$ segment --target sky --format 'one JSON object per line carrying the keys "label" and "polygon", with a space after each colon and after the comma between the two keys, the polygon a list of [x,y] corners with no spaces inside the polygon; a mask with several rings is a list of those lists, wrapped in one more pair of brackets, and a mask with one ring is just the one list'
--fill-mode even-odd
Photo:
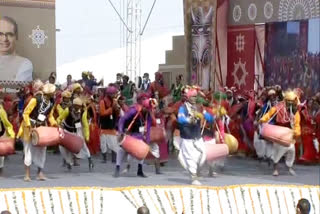
{"label": "sky", "polygon": [[[116,73],[124,71],[125,61],[124,57],[125,49],[121,47],[120,20],[115,12],[112,8],[108,0],[56,0],[56,27],[58,30],[56,38],[57,42],[57,66],[58,82],[64,82],[68,73],[72,74],[75,78],[79,78],[83,70],[91,70],[99,79],[104,77],[105,83],[114,82]],[[142,52],[141,65],[142,73],[147,72],[153,73],[157,71],[158,65],[165,62],[165,51],[172,49],[172,35],[183,35],[183,0],[157,0],[154,9],[142,38]],[[142,25],[146,21],[148,13],[152,7],[153,0],[142,0]],[[120,0],[112,0],[115,6],[120,10]]]}

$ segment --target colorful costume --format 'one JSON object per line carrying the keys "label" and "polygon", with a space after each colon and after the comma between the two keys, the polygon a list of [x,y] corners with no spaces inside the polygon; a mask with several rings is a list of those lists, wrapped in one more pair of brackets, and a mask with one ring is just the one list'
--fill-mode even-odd
{"label": "colorful costume", "polygon": [[[179,126],[180,130],[181,141],[180,146],[180,152],[178,158],[182,166],[191,174],[192,184],[197,185],[202,185],[198,180],[197,174],[199,169],[204,163],[206,159],[205,146],[204,142],[202,138],[201,133],[200,121],[203,117],[203,115],[196,110],[194,105],[187,102],[179,108],[178,119]],[[191,89],[188,93],[189,100],[192,97],[197,96],[197,92]],[[207,121],[212,121],[212,117],[209,113],[205,112],[204,117]]]}
{"label": "colorful costume", "polygon": [[302,128],[301,133],[301,137],[303,145],[303,154],[299,159],[300,161],[307,162],[315,162],[317,158],[317,152],[314,145],[313,140],[316,138],[315,133],[315,126],[312,113],[310,114],[307,107],[305,107],[301,112],[301,126]]}
{"label": "colorful costume", "polygon": [[[260,122],[265,123],[269,122],[274,116],[276,119],[276,125],[287,127],[293,129],[294,134],[295,138],[299,137],[301,135],[300,116],[299,110],[292,105],[296,105],[296,96],[293,92],[287,92],[285,96],[285,101],[279,103],[274,107],[273,107],[261,118]],[[279,144],[274,143],[273,147],[273,151],[272,158],[275,165],[275,169],[273,175],[277,176],[278,174],[277,165],[281,158],[285,155],[286,164],[290,172],[293,176],[295,174],[292,168],[295,158],[295,144],[291,144],[289,147],[285,147]],[[290,105],[285,102],[295,102]]]}
{"label": "colorful costume", "polygon": [[33,162],[38,168],[39,175],[38,179],[42,180],[45,179],[42,174],[42,170],[44,166],[46,158],[46,151],[47,147],[39,147],[31,145],[31,130],[38,127],[52,125],[50,126],[55,126],[58,124],[53,116],[54,102],[53,98],[45,98],[45,96],[52,95],[55,91],[55,86],[51,84],[46,84],[43,89],[44,94],[40,93],[31,99],[25,109],[23,113],[23,121],[17,137],[21,137],[24,145],[24,163],[27,168],[25,180],[28,181],[30,180],[29,174],[30,167]]}
{"label": "colorful costume", "polygon": [[75,105],[80,106],[82,106],[82,101],[78,98],[77,98],[73,100],[73,105],[66,113],[62,119],[61,117],[61,126],[67,131],[71,133],[75,134],[85,141],[81,150],[78,154],[74,154],[70,152],[68,150],[61,146],[59,146],[60,152],[64,159],[67,163],[69,167],[73,165],[73,157],[74,155],[78,158],[88,158],[90,171],[93,167],[93,165],[90,152],[87,146],[86,142],[89,142],[89,125],[87,117],[87,111],[85,108],[84,110],[80,109],[79,110],[74,107]]}
{"label": "colorful costume", "polygon": [[[7,117],[6,111],[5,111],[3,106],[1,104],[0,107],[0,137],[4,137],[5,136],[11,138],[15,138],[15,132],[14,132],[12,124],[9,121]],[[0,156],[0,172],[4,166],[4,157],[2,156]]]}

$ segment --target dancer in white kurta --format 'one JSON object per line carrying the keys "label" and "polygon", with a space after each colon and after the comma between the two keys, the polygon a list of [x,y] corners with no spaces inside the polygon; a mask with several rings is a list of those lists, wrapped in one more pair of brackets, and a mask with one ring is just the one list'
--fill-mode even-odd
{"label": "dancer in white kurta", "polygon": [[178,158],[181,164],[190,174],[193,185],[201,185],[198,176],[197,178],[198,171],[203,164],[204,164],[206,159],[205,146],[204,142],[201,136],[201,129],[200,125],[201,119],[212,116],[207,113],[202,114],[197,111],[196,106],[196,101],[197,91],[194,89],[190,89],[186,94],[188,100],[179,108],[178,117],[178,121],[180,129],[181,142],[180,145],[180,152]]}

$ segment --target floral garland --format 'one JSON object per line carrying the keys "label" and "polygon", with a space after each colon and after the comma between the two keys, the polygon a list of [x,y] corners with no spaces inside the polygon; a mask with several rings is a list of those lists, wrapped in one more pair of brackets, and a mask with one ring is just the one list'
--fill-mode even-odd
{"label": "floral garland", "polygon": [[194,190],[190,189],[190,198],[191,210],[192,214],[194,214],[194,195],[193,197],[194,193],[193,195],[193,191]]}
{"label": "floral garland", "polygon": [[266,192],[268,200],[270,210],[271,214],[273,213],[272,210],[271,202],[268,189],[266,189]]}
{"label": "floral garland", "polygon": [[208,188],[206,192],[207,194],[207,208],[208,214],[211,214],[210,201],[209,192]]}
{"label": "floral garland", "polygon": [[180,194],[182,206],[183,210],[182,208],[182,213],[185,213],[185,204],[183,198],[182,189],[180,189]]}
{"label": "floral garland", "polygon": [[254,202],[252,198],[251,190],[252,189],[248,188],[249,194],[250,199],[253,211],[254,214],[255,214],[255,209]]}
{"label": "floral garland", "polygon": [[150,198],[154,206],[158,212],[160,214],[161,214],[159,209],[153,199],[149,191],[150,190],[146,190],[148,195],[149,195]]}
{"label": "floral garland", "polygon": [[100,192],[100,214],[103,214],[104,207],[103,204],[103,189],[101,189]]}
{"label": "floral garland", "polygon": [[288,214],[289,214],[289,210],[287,200],[286,199],[285,192],[283,190],[283,194],[286,207],[287,211]]}
{"label": "floral garland", "polygon": [[6,202],[6,206],[7,210],[11,210],[10,209],[7,196],[8,195],[4,194],[5,202]]}
{"label": "floral garland", "polygon": [[67,195],[69,203],[70,212],[73,214],[74,212],[71,199],[70,193],[71,192],[67,191]]}
{"label": "floral garland", "polygon": [[58,191],[59,198],[61,207],[62,214],[64,214],[64,210],[62,200],[61,191]]}
{"label": "floral garland", "polygon": [[229,209],[231,214],[232,214],[232,209],[231,204],[229,198],[228,190],[226,188],[225,191],[227,199]]}
{"label": "floral garland", "polygon": [[[237,213],[241,214],[248,213],[256,214],[261,213],[279,213],[280,211],[288,214],[294,212],[294,208],[292,205],[297,203],[297,199],[303,197],[309,199],[311,206],[311,213],[319,213],[320,198],[318,194],[318,186],[306,187],[299,186],[275,187],[254,186],[246,185],[245,186],[223,187],[198,187],[194,186],[176,187],[172,186],[164,187],[159,186],[155,187],[143,187],[121,188],[118,190],[112,190],[105,188],[86,187],[72,188],[43,188],[27,190],[28,189],[0,189],[0,210],[8,210],[13,213],[24,213],[28,214],[45,213],[75,213],[79,214],[92,213],[106,213],[104,202],[109,201],[120,196],[120,203],[129,203],[133,206],[121,206],[119,212],[119,208],[115,203],[108,204],[108,212],[130,213],[134,213],[139,206],[143,205],[148,207],[152,213],[165,214],[170,213],[179,214],[182,212],[196,214],[210,213],[219,214],[228,213],[233,214]],[[234,200],[230,198],[234,196]]]}
{"label": "floral garland", "polygon": [[88,202],[87,193],[85,190],[84,195],[84,199],[85,205],[86,213],[89,213]]}
{"label": "floral garland", "polygon": [[143,206],[147,207],[147,205],[144,198],[143,197],[142,193],[140,189],[137,190],[140,198],[142,202]]}
{"label": "floral garland", "polygon": [[164,208],[160,197],[159,197],[157,189],[154,189],[154,192],[160,205],[160,207],[163,213],[166,214],[166,212]]}
{"label": "floral garland", "polygon": [[278,192],[279,191],[275,190],[276,199],[277,199],[278,210],[281,211],[280,204],[279,195],[278,197]]}
{"label": "floral garland", "polygon": [[24,207],[25,214],[29,214],[28,213],[26,205],[26,199],[25,192],[22,192],[23,205]]}
{"label": "floral garland", "polygon": [[[313,210],[317,210],[315,208],[315,205],[312,197],[311,190],[310,188],[308,192],[309,192],[309,198],[310,198],[313,209]],[[320,196],[319,194],[319,198],[320,200]]]}
{"label": "floral garland", "polygon": [[52,194],[50,190],[48,190],[48,191],[50,202],[52,213],[56,213],[54,211],[54,206]]}
{"label": "floral garland", "polygon": [[38,210],[37,202],[35,198],[35,191],[32,191],[33,201],[35,209],[37,214],[39,213]]}
{"label": "floral garland", "polygon": [[13,197],[13,200],[15,209],[17,214],[19,214],[19,212],[17,203],[16,199],[17,200],[15,192],[12,193]]}
{"label": "floral garland", "polygon": [[238,214],[239,212],[239,210],[237,201],[234,189],[232,189],[233,194],[234,198],[237,211]]}
{"label": "floral garland", "polygon": [[121,194],[131,203],[133,207],[137,208],[137,207],[126,194],[124,191],[121,191]]}
{"label": "floral garland", "polygon": [[201,209],[201,213],[203,214],[204,212],[203,202],[202,195],[202,191],[200,191],[200,195]]}
{"label": "floral garland", "polygon": [[171,190],[169,192],[173,207],[175,208],[175,213],[177,214],[176,202],[175,201],[174,196]]}
{"label": "floral garland", "polygon": [[79,196],[78,191],[74,192],[76,193],[76,200],[78,208],[79,214],[81,214],[81,210],[80,212],[81,208],[80,210]]}
{"label": "floral garland", "polygon": [[45,204],[44,203],[43,196],[43,192],[42,191],[40,192],[41,204],[43,209],[43,213],[46,214]]}
{"label": "floral garland", "polygon": [[257,193],[260,207],[260,212],[261,210],[262,214],[264,214],[264,210],[262,204],[261,197],[259,189],[257,189]]}
{"label": "floral garland", "polygon": [[288,190],[290,190],[291,196],[293,200],[292,199],[293,203],[293,207],[295,207],[295,205],[296,207],[294,194],[291,188]]}
{"label": "floral garland", "polygon": [[163,191],[165,192],[165,195],[169,203],[172,210],[172,212],[176,214],[177,213],[175,208],[173,206],[170,199],[167,191]]}
{"label": "floral garland", "polygon": [[243,204],[245,209],[245,213],[248,214],[248,212],[246,208],[245,198],[244,194],[245,190],[241,187],[240,188],[241,195],[243,202]]}

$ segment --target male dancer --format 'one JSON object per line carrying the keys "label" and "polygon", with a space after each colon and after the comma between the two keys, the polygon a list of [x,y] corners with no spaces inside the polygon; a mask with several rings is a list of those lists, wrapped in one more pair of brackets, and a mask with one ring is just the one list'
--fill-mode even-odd
{"label": "male dancer", "polygon": [[[260,123],[268,123],[275,115],[276,119],[275,124],[281,126],[287,127],[293,129],[294,134],[294,138],[297,139],[301,134],[300,120],[300,116],[297,105],[298,104],[297,95],[292,91],[285,92],[284,101],[280,102],[275,106],[270,109],[268,113],[267,113],[260,119]],[[295,175],[295,172],[292,167],[294,163],[295,157],[295,145],[291,144],[289,147],[285,147],[279,144],[275,143],[273,145],[273,151],[272,158],[274,163],[274,167],[273,176],[279,176],[278,168],[278,164],[281,158],[284,156],[286,160],[286,164],[288,168],[291,175]]]}
{"label": "male dancer", "polygon": [[[0,135],[1,137],[5,136],[14,139],[15,137],[15,133],[13,129],[13,125],[9,122],[6,111],[4,110],[3,105],[0,105]],[[4,156],[0,156],[0,173],[1,175],[4,165],[4,161],[5,157]]]}
{"label": "male dancer", "polygon": [[[89,166],[89,170],[91,171],[93,169],[94,165],[91,156],[90,152],[86,144],[89,140],[89,126],[87,117],[87,113],[86,109],[83,109],[83,103],[81,99],[76,97],[73,101],[72,106],[68,109],[70,109],[68,115],[67,113],[65,118],[63,118],[62,127],[69,132],[73,133],[79,136],[85,141],[83,145],[83,147],[79,153],[74,155],[78,158],[84,158],[84,157],[88,158]],[[60,151],[64,159],[66,160],[67,164],[69,170],[71,170],[71,166],[74,165],[73,160],[73,158],[74,154],[73,154],[65,149],[65,148],[60,146]]]}
{"label": "male dancer", "polygon": [[[107,159],[107,154],[108,150],[112,151],[112,156],[116,156],[113,153],[117,153],[120,148],[118,142],[116,134],[116,123],[118,119],[120,112],[120,106],[117,100],[120,98],[120,94],[117,88],[113,86],[109,86],[106,90],[104,99],[101,99],[99,104],[100,116],[100,126],[101,130],[100,137],[100,147],[103,158],[103,163],[106,163]],[[111,158],[114,159],[116,158]]]}
{"label": "male dancer", "polygon": [[212,116],[208,113],[204,111],[204,115],[197,110],[196,102],[197,92],[195,89],[190,89],[187,93],[187,100],[179,109],[178,118],[178,122],[180,127],[181,145],[180,152],[178,158],[182,166],[190,173],[193,186],[194,185],[201,185],[198,179],[197,174],[200,168],[204,163],[206,159],[205,149],[205,145],[201,135],[201,129],[200,125],[203,118],[209,121],[212,121]]}
{"label": "male dancer", "polygon": [[56,126],[57,124],[55,118],[53,117],[54,95],[56,88],[54,84],[46,83],[42,89],[42,93],[39,93],[34,97],[30,100],[24,111],[23,116],[22,129],[20,129],[17,138],[22,137],[24,145],[24,160],[25,168],[26,172],[24,180],[26,181],[30,181],[30,167],[33,162],[38,168],[38,173],[37,180],[47,180],[43,173],[43,170],[46,158],[46,147],[37,147],[32,145],[31,140],[31,130],[40,126],[49,126],[47,125]]}
{"label": "male dancer", "polygon": [[[148,108],[149,96],[143,93],[138,96],[137,101],[138,103],[130,108],[124,115],[124,116],[120,118],[118,125],[119,138],[118,142],[121,142],[125,134],[128,134],[135,137],[139,139],[143,139],[146,143],[150,143],[150,132],[152,120],[151,116],[148,112]],[[119,177],[121,164],[124,158],[127,154],[121,147],[117,153],[117,161],[115,170],[114,177]],[[144,178],[147,177],[143,172],[143,160],[139,162],[137,176]],[[147,129],[144,128],[147,122]]]}

